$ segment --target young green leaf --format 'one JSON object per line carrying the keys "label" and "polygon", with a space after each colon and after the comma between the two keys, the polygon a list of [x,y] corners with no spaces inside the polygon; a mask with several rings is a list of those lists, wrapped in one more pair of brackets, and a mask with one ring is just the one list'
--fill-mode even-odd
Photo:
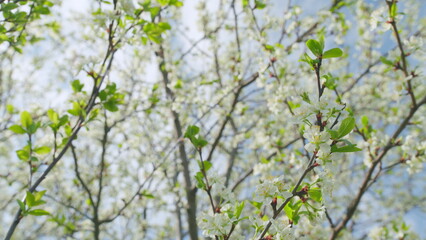
{"label": "young green leaf", "polygon": [[293,220],[293,210],[291,206],[291,204],[288,204],[284,207],[284,211],[287,217],[291,220]]}
{"label": "young green leaf", "polygon": [[249,0],[242,0],[242,4],[243,8],[248,6],[249,2]]}
{"label": "young green leaf", "polygon": [[335,89],[337,85],[336,82],[337,78],[332,75],[330,73],[322,76],[322,77],[326,79],[325,84],[324,82],[324,86],[328,88],[329,89],[333,90]]}
{"label": "young green leaf", "polygon": [[270,45],[266,45],[268,44],[264,45],[264,48],[265,50],[273,53],[275,50],[274,46]]}
{"label": "young green leaf", "polygon": [[313,69],[314,61],[307,53],[304,53],[302,57],[301,57],[299,61],[305,62],[308,63]]}
{"label": "young green leaf", "polygon": [[26,133],[26,129],[25,131],[20,125],[13,125],[9,127],[9,130],[13,131],[15,133],[20,134],[24,134]]}
{"label": "young green leaf", "polygon": [[357,147],[356,148],[356,144],[350,144],[352,145],[347,145],[339,148],[335,145],[334,144],[331,148],[331,152],[354,152],[361,151],[363,150]]}
{"label": "young green leaf", "polygon": [[380,57],[380,61],[384,64],[391,66],[395,65],[394,64],[393,62],[382,56]]}
{"label": "young green leaf", "polygon": [[192,139],[197,133],[198,135],[199,129],[200,128],[194,125],[191,125],[189,126],[188,126],[186,131],[184,135],[185,139],[186,138]]}
{"label": "young green leaf", "polygon": [[47,211],[40,209],[35,209],[30,211],[27,213],[30,215],[38,216],[49,215],[51,214]]}
{"label": "young green leaf", "polygon": [[334,48],[330,49],[324,52],[324,54],[322,56],[323,59],[332,58],[334,58],[341,57],[343,54],[342,50],[339,48]]}
{"label": "young green leaf", "polygon": [[322,193],[320,189],[316,188],[312,188],[308,190],[309,197],[313,200],[320,203],[322,202]]}
{"label": "young green leaf", "polygon": [[338,130],[338,135],[337,139],[339,139],[345,136],[351,132],[355,126],[355,119],[352,117],[348,117],[342,121],[340,126]]}
{"label": "young green leaf", "polygon": [[43,155],[48,154],[51,150],[51,148],[46,146],[42,146],[42,147],[35,148],[33,151],[38,154]]}
{"label": "young green leaf", "polygon": [[364,126],[368,126],[369,122],[369,120],[367,116],[362,116],[361,121],[363,125]]}
{"label": "young green leaf", "polygon": [[85,85],[79,82],[81,81],[77,80],[73,80],[75,81],[72,81],[71,85],[74,92],[81,92],[84,86]]}
{"label": "young green leaf", "polygon": [[24,110],[21,114],[21,124],[24,129],[28,129],[29,127],[33,122],[32,118],[29,112],[25,111]]}
{"label": "young green leaf", "polygon": [[17,150],[16,153],[19,159],[25,161],[29,161],[27,160],[31,157],[30,156],[29,152],[25,150],[25,148],[21,150]]}
{"label": "young green leaf", "polygon": [[15,3],[11,2],[9,3],[7,3],[2,6],[1,11],[9,11],[14,9],[18,7],[19,6]]}
{"label": "young green leaf", "polygon": [[166,22],[160,22],[159,24],[158,22],[158,27],[162,29],[163,31],[170,30],[171,28],[170,24]]}
{"label": "young green leaf", "polygon": [[212,163],[208,161],[203,161],[204,168],[204,172],[205,170],[206,172],[212,167]]}
{"label": "young green leaf", "polygon": [[195,177],[197,181],[197,185],[196,183],[197,188],[201,189],[205,189],[205,185],[206,186],[203,180],[204,176],[202,172],[197,172],[195,176]]}
{"label": "young green leaf", "polygon": [[250,201],[249,201],[251,205],[252,203],[252,207],[253,205],[256,209],[260,209],[261,208],[263,204],[260,202]]}
{"label": "young green leaf", "polygon": [[21,211],[25,211],[26,209],[25,204],[20,200],[18,199],[16,200],[21,210]]}
{"label": "young green leaf", "polygon": [[390,15],[393,20],[397,15],[397,3],[398,2],[394,1],[391,6],[390,11]]}
{"label": "young green leaf", "polygon": [[14,112],[14,106],[10,104],[7,104],[6,107],[6,109],[9,114],[13,114]]}
{"label": "young green leaf", "polygon": [[30,134],[34,134],[40,126],[42,124],[39,122],[34,123],[30,124],[27,130],[28,133]]}
{"label": "young green leaf", "polygon": [[338,133],[337,131],[333,130],[327,130],[327,131],[330,135],[331,139],[338,139],[339,134]]}
{"label": "young green leaf", "polygon": [[57,113],[52,109],[49,109],[47,112],[47,114],[49,118],[52,123],[57,124],[59,121],[59,117]]}
{"label": "young green leaf", "polygon": [[320,43],[317,41],[313,39],[309,39],[306,43],[306,45],[310,50],[316,57],[320,57],[322,55],[323,51],[323,50]]}
{"label": "young green leaf", "polygon": [[209,143],[206,140],[200,137],[198,139],[194,139],[195,141],[193,143],[196,148],[201,148],[207,145]]}
{"label": "young green leaf", "polygon": [[240,204],[236,204],[238,205],[236,206],[234,211],[234,215],[236,218],[237,219],[239,218],[245,205],[245,203],[243,200]]}
{"label": "young green leaf", "polygon": [[255,7],[258,9],[263,9],[267,6],[264,2],[263,0],[255,0]]}
{"label": "young green leaf", "polygon": [[107,102],[103,103],[104,108],[109,111],[111,112],[115,112],[119,110],[117,106],[116,102],[112,101],[105,101]]}
{"label": "young green leaf", "polygon": [[36,201],[42,200],[41,199],[45,193],[46,191],[47,190],[42,190],[44,191],[35,192],[34,195]]}
{"label": "young green leaf", "polygon": [[31,192],[27,191],[26,194],[26,202],[27,206],[31,208],[33,205],[34,207],[35,202],[35,198],[33,194]]}
{"label": "young green leaf", "polygon": [[318,41],[320,45],[320,47],[323,51],[325,44],[325,40],[324,33],[322,30],[320,34],[319,32]]}

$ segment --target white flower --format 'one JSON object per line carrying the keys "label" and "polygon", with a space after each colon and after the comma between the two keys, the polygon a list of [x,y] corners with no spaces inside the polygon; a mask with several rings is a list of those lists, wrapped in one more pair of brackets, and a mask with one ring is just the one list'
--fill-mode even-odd
{"label": "white flower", "polygon": [[265,205],[269,205],[274,197],[278,197],[279,196],[285,199],[292,196],[292,194],[288,191],[289,187],[284,182],[283,176],[279,177],[278,177],[271,180],[265,180],[260,184],[256,187],[255,195],[253,199],[254,201],[263,203]]}
{"label": "white flower", "polygon": [[312,125],[308,131],[307,129],[303,135],[309,142],[309,143],[305,145],[305,149],[310,152],[316,151],[317,150],[321,151],[321,154],[329,154],[331,149],[330,144],[331,142],[329,133],[325,131],[320,132],[320,127],[316,125]]}
{"label": "white flower", "polygon": [[230,232],[232,225],[232,221],[228,216],[227,214],[223,213],[219,213],[212,215],[204,213],[202,213],[198,219],[198,222],[199,226],[203,231],[203,235],[205,236],[214,238],[217,234],[219,236],[228,234]]}
{"label": "white flower", "polygon": [[292,239],[294,238],[293,233],[291,226],[292,225],[289,225],[287,221],[284,220],[272,219],[270,221],[272,224],[272,226],[269,231],[272,234],[277,238],[275,239]]}
{"label": "white flower", "polygon": [[400,148],[404,151],[403,152],[410,156],[412,156],[416,154],[417,152],[416,140],[414,136],[410,135],[408,136],[407,136],[405,141],[402,147]]}
{"label": "white flower", "polygon": [[267,173],[274,168],[275,165],[273,161],[269,161],[268,163],[260,163],[256,164],[253,168],[253,175],[259,175],[263,173]]}
{"label": "white flower", "polygon": [[295,124],[299,124],[305,119],[309,117],[309,116],[313,114],[313,113],[311,110],[310,105],[306,104],[308,103],[303,102],[299,108],[294,109],[295,116],[291,119],[291,123]]}
{"label": "white flower", "polygon": [[421,172],[421,171],[423,168],[423,161],[422,163],[421,158],[414,156],[412,156],[410,160],[407,161],[408,169],[409,174],[413,174]]}
{"label": "white flower", "polygon": [[272,184],[268,181],[265,181],[256,187],[255,196],[253,200],[257,202],[260,202],[264,204],[265,205],[267,205],[271,203],[273,196],[274,198],[277,192],[278,192],[278,188]]}
{"label": "white flower", "polygon": [[391,24],[387,23],[388,18],[387,15],[387,11],[386,7],[380,7],[371,13],[371,17],[369,22],[370,24],[370,30],[372,31],[379,27],[380,25],[381,29],[379,30],[383,31],[386,31],[390,29],[391,28]]}
{"label": "white flower", "polygon": [[322,184],[321,188],[323,196],[329,196],[331,199],[334,187],[334,182],[335,184],[334,178],[329,174],[328,174],[322,178],[322,180],[321,184]]}

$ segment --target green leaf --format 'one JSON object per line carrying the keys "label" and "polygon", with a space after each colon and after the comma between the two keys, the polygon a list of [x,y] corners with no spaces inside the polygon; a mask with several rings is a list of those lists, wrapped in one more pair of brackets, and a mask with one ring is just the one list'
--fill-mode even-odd
{"label": "green leaf", "polygon": [[197,172],[195,176],[195,177],[197,181],[197,185],[196,183],[197,188],[201,189],[205,189],[206,186],[203,180],[204,176],[201,172]]}
{"label": "green leaf", "polygon": [[287,217],[291,220],[293,220],[293,210],[291,206],[291,204],[287,204],[284,208],[284,210],[286,214]]}
{"label": "green leaf", "polygon": [[161,9],[160,7],[153,7],[149,9],[150,15],[151,15],[151,19],[154,20],[156,16],[157,16]]}
{"label": "green leaf", "polygon": [[380,61],[384,64],[391,66],[395,65],[394,64],[393,62],[382,56],[380,57]]}
{"label": "green leaf", "polygon": [[314,60],[306,53],[305,52],[299,60],[300,61],[308,63],[313,69],[314,65]]}
{"label": "green leaf", "polygon": [[44,3],[44,5],[49,7],[53,7],[54,5],[52,2],[48,1],[44,1],[43,5]]}
{"label": "green leaf", "polygon": [[38,154],[43,155],[50,153],[51,149],[51,148],[46,146],[42,146],[42,147],[35,148],[33,151]]}
{"label": "green leaf", "polygon": [[329,133],[331,137],[331,139],[338,139],[338,132],[334,130],[328,130]]}
{"label": "green leaf", "polygon": [[174,87],[176,89],[182,89],[183,85],[183,83],[181,79],[178,79],[175,84]]}
{"label": "green leaf", "polygon": [[209,143],[206,140],[200,137],[197,140],[195,137],[193,143],[196,148],[201,148],[207,145]]}
{"label": "green leaf", "polygon": [[57,124],[59,121],[59,117],[57,113],[52,109],[49,109],[47,112],[47,114],[49,118],[52,123]]}
{"label": "green leaf", "polygon": [[393,20],[397,15],[397,1],[394,1],[391,6],[390,11],[390,15]]}
{"label": "green leaf", "polygon": [[331,148],[331,152],[353,152],[362,151],[362,149],[356,147],[356,144],[353,144],[345,146],[339,148],[335,145],[334,144]]}
{"label": "green leaf", "polygon": [[313,39],[309,39],[308,41],[307,39],[306,45],[310,50],[316,57],[320,57],[322,54],[323,50],[319,42]]}
{"label": "green leaf", "polygon": [[47,211],[40,209],[35,209],[30,211],[27,213],[30,215],[38,216],[49,215],[51,214]]}
{"label": "green leaf", "polygon": [[66,125],[65,124],[64,130],[65,128],[65,132],[67,136],[71,136],[73,131],[74,130],[70,127],[72,126]]}
{"label": "green leaf", "polygon": [[29,151],[25,150],[25,148],[21,150],[17,150],[16,153],[19,159],[24,161],[28,161],[28,160],[30,157]]}
{"label": "green leaf", "polygon": [[326,79],[325,84],[324,82],[325,87],[327,87],[329,89],[333,90],[335,89],[337,85],[336,82],[337,78],[332,76],[329,72],[328,74],[321,76]]}
{"label": "green leaf", "polygon": [[194,125],[189,125],[187,128],[186,133],[185,131],[184,137],[187,138],[191,139],[192,138],[197,134],[198,134],[199,130],[200,130],[199,127],[198,127]]}
{"label": "green leaf", "polygon": [[36,6],[33,11],[36,13],[44,15],[46,15],[50,13],[50,9],[46,7],[42,6]]}
{"label": "green leaf", "polygon": [[16,200],[21,210],[21,211],[25,211],[26,210],[25,205],[21,200],[18,199]]}
{"label": "green leaf", "polygon": [[157,0],[160,5],[163,6],[167,5],[169,2],[169,0]]}
{"label": "green leaf", "polygon": [[24,110],[21,114],[21,124],[24,129],[28,129],[29,127],[33,122],[32,118],[29,112],[25,111]]}
{"label": "green leaf", "polygon": [[148,192],[148,191],[145,190],[140,194],[146,198],[152,199],[156,198],[155,197],[153,194]]}
{"label": "green leaf", "polygon": [[313,200],[320,203],[322,202],[322,193],[320,189],[316,188],[312,189],[312,188],[308,190],[309,197]]}
{"label": "green leaf", "polygon": [[170,0],[169,3],[169,5],[179,7],[183,6],[183,3],[177,0]]}
{"label": "green leaf", "polygon": [[243,7],[247,7],[249,3],[249,0],[242,0],[242,5]]}
{"label": "green leaf", "polygon": [[255,208],[260,210],[260,208],[261,208],[263,204],[260,202],[250,201],[250,202]]}
{"label": "green leaf", "polygon": [[26,133],[26,129],[25,131],[20,125],[13,125],[9,127],[9,130],[13,131],[15,133],[20,134],[24,134]]}
{"label": "green leaf", "polygon": [[318,41],[320,45],[320,47],[323,51],[325,44],[325,39],[323,30],[323,28],[319,34],[318,32],[318,37],[319,41]]}
{"label": "green leaf", "polygon": [[362,116],[361,119],[361,121],[364,126],[368,126],[369,122],[369,120],[367,116]]}
{"label": "green leaf", "polygon": [[34,123],[30,125],[29,126],[27,130],[29,131],[26,131],[30,134],[34,134],[40,126],[40,122],[36,122],[38,123]]}
{"label": "green leaf", "polygon": [[92,121],[93,120],[97,118],[95,117],[97,117],[99,113],[99,109],[97,108],[95,109],[93,109],[90,113],[88,121]]}
{"label": "green leaf", "polygon": [[40,201],[44,194],[45,194],[46,190],[42,190],[44,191],[35,192],[34,194],[35,198],[36,201]]}
{"label": "green leaf", "polygon": [[82,109],[79,103],[75,101],[73,103],[73,108],[68,110],[67,112],[75,116],[79,116],[81,112]]}
{"label": "green leaf", "polygon": [[166,22],[162,22],[158,23],[158,25],[163,31],[170,30],[171,28],[170,24]]}
{"label": "green leaf", "polygon": [[109,111],[111,112],[115,112],[119,110],[116,103],[112,101],[108,101],[104,103],[103,104],[104,108]]}
{"label": "green leaf", "polygon": [[45,201],[41,200],[37,201],[35,201],[34,205],[33,203],[33,207],[36,206],[42,205],[46,203]]}
{"label": "green leaf", "polygon": [[237,218],[235,219],[239,219],[240,216],[245,205],[245,203],[243,200],[241,203],[236,206],[234,212],[234,216]]}
{"label": "green leaf", "polygon": [[14,9],[18,7],[19,6],[15,3],[11,2],[11,3],[4,4],[2,7],[1,11],[9,11]]}
{"label": "green leaf", "polygon": [[306,92],[302,92],[304,93],[300,94],[301,97],[303,101],[304,101],[310,104],[311,102],[309,96],[310,95]]}
{"label": "green leaf", "polygon": [[338,135],[337,139],[339,139],[345,136],[351,132],[355,126],[355,119],[352,117],[348,117],[342,121],[338,130]]}
{"label": "green leaf", "polygon": [[33,194],[31,192],[27,191],[26,194],[26,202],[27,206],[31,208],[33,205],[34,207],[35,202],[35,198]]}
{"label": "green leaf", "polygon": [[258,9],[264,9],[266,6],[266,4],[261,0],[255,0],[255,7]]}
{"label": "green leaf", "polygon": [[333,48],[331,49],[330,49],[324,52],[322,56],[323,59],[331,58],[335,58],[340,57],[343,55],[343,51],[339,48]]}
{"label": "green leaf", "polygon": [[204,172],[205,170],[206,172],[212,167],[212,163],[208,161],[203,161],[204,168]]}
{"label": "green leaf", "polygon": [[269,51],[270,52],[274,52],[275,51],[275,47],[274,46],[265,44],[264,46],[265,50]]}
{"label": "green leaf", "polygon": [[81,84],[79,80],[75,80],[73,81],[72,81],[71,85],[74,92],[81,92],[84,86],[84,84]]}
{"label": "green leaf", "polygon": [[13,114],[14,112],[14,106],[10,104],[7,104],[6,107],[6,109],[9,114]]}

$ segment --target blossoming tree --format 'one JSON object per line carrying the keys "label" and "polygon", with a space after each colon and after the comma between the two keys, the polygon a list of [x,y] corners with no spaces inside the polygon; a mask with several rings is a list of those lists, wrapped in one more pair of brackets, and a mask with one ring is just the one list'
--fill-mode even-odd
{"label": "blossoming tree", "polygon": [[424,42],[426,20],[421,12],[426,6],[422,1],[408,0],[355,1],[351,0],[316,1],[317,6],[310,6],[310,1],[250,0],[186,0],[95,0],[78,2],[36,0],[30,1],[0,0],[2,16],[0,26],[0,139],[1,236],[7,239],[247,239],[372,239],[418,239],[421,232],[407,214],[414,211],[425,217],[426,208],[425,181],[426,119],[425,49]]}

